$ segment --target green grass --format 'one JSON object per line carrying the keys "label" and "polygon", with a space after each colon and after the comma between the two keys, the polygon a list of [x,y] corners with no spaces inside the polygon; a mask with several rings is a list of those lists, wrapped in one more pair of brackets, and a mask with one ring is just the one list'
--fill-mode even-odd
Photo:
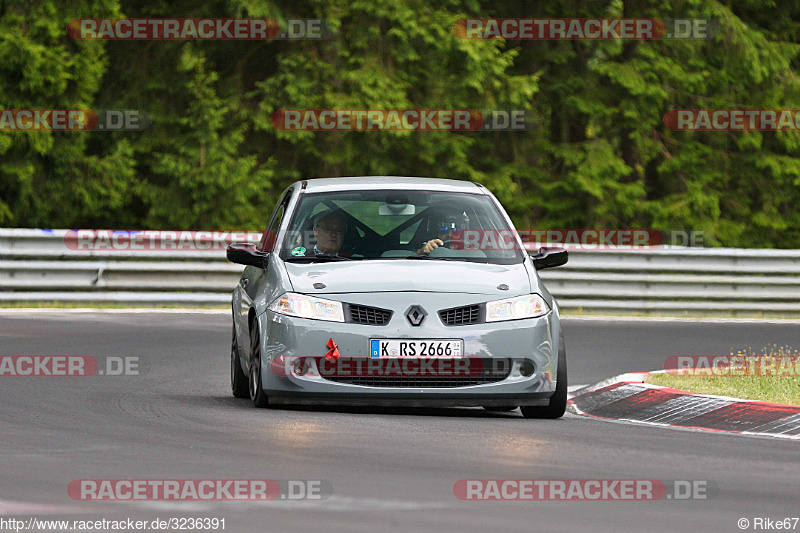
{"label": "green grass", "polygon": [[[794,375],[790,377],[766,376],[685,376],[664,373],[647,375],[647,382],[653,384],[696,393],[712,394],[737,398],[791,405],[800,405],[800,376]],[[756,353],[750,348],[729,353],[732,355],[749,357],[763,355],[778,357],[798,357],[800,353],[788,346],[771,345]]]}

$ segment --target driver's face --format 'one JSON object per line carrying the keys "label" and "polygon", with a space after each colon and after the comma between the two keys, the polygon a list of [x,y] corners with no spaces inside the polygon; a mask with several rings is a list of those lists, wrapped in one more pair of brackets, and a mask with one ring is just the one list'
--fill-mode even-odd
{"label": "driver's face", "polygon": [[314,233],[318,248],[321,252],[329,254],[335,254],[339,252],[343,243],[346,227],[346,223],[342,218],[335,216],[331,216],[321,220],[314,228]]}
{"label": "driver's face", "polygon": [[452,234],[454,230],[450,229],[452,230],[448,230],[440,231],[440,232],[438,236],[439,239],[444,241],[450,239]]}
{"label": "driver's face", "polygon": [[438,233],[438,239],[442,240],[446,240],[451,238],[452,234],[457,231],[465,229],[463,224],[452,218],[448,218],[440,221],[436,224]]}

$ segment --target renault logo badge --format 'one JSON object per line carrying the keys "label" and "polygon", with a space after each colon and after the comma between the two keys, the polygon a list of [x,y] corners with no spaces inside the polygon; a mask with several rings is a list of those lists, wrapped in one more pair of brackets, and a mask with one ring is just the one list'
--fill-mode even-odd
{"label": "renault logo badge", "polygon": [[413,305],[407,310],[406,315],[408,320],[412,326],[420,326],[425,318],[426,314],[424,310],[418,305]]}

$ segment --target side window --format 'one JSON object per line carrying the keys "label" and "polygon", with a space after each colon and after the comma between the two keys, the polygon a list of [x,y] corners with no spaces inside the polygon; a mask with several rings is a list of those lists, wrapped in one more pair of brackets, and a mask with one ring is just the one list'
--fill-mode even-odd
{"label": "side window", "polygon": [[272,216],[269,226],[263,236],[258,248],[261,251],[271,251],[276,243],[277,237],[285,211],[286,206],[291,196],[291,189],[284,196],[276,208]]}

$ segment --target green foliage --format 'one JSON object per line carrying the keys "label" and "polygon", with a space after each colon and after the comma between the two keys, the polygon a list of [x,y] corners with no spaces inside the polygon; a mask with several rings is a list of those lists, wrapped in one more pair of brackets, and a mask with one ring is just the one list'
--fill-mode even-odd
{"label": "green foliage", "polygon": [[[644,228],[703,231],[708,245],[800,248],[800,135],[796,132],[673,132],[664,125],[663,116],[672,109],[715,108],[766,109],[796,108],[800,97],[800,4],[792,2],[677,0],[537,2],[535,13],[515,0],[424,2],[420,0],[222,0],[200,3],[189,0],[43,0],[36,2],[6,0],[0,7],[0,108],[142,109],[153,121],[144,132],[0,132],[0,224],[11,226],[150,228],[262,228],[281,190],[295,179],[323,176],[386,174],[444,177],[482,182],[502,200],[520,228]],[[69,20],[82,17],[254,17],[325,19],[334,37],[319,41],[100,41],[71,39],[65,31]],[[452,25],[463,17],[534,17],[712,18],[720,29],[710,40],[608,41],[515,41],[458,39]],[[276,130],[269,119],[276,109],[393,109],[398,108],[525,109],[535,120],[525,132],[301,132]]]}

